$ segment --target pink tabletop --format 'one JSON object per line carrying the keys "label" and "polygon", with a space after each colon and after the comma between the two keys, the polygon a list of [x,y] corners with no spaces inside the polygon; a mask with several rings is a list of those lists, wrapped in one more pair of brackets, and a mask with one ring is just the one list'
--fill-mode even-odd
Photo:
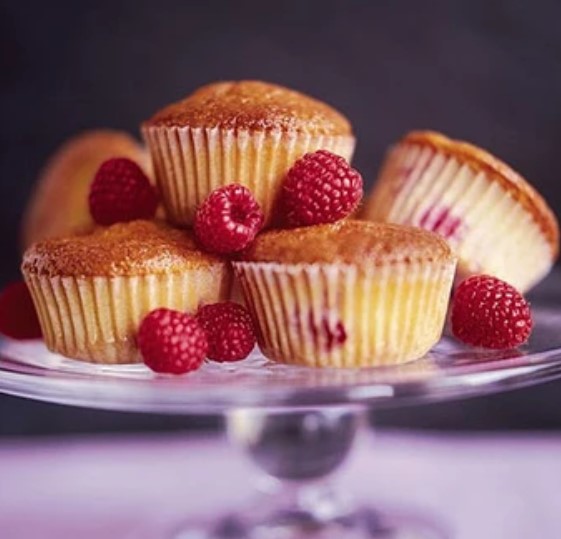
{"label": "pink tabletop", "polygon": [[[204,512],[213,514],[240,505],[249,496],[254,469],[236,450],[231,450],[221,437],[200,439],[175,436],[129,438],[65,438],[47,441],[3,441],[0,445],[0,537],[8,539],[126,539],[154,537],[180,518]],[[383,507],[405,508],[429,515],[447,525],[456,539],[559,539],[561,535],[561,436],[520,436],[428,435],[382,433],[363,437],[339,478],[341,486],[352,488],[360,500]]]}

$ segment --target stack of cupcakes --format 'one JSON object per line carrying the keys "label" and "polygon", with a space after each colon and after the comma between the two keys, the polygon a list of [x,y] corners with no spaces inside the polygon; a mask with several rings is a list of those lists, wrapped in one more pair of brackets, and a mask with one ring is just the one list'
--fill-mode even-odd
{"label": "stack of cupcakes", "polygon": [[[53,351],[82,360],[105,363],[144,362],[158,372],[182,373],[198,368],[205,357],[225,362],[246,358],[256,339],[264,354],[274,361],[307,366],[348,368],[400,364],[423,356],[441,337],[459,255],[462,274],[483,270],[503,276],[525,289],[545,274],[556,251],[557,233],[555,221],[542,199],[505,166],[463,147],[459,158],[453,143],[435,135],[411,135],[392,152],[366,210],[367,218],[401,224],[351,220],[362,199],[362,176],[349,165],[356,143],[348,120],[328,105],[292,90],[260,81],[218,82],[201,88],[185,99],[164,108],[141,126],[151,159],[156,189],[139,165],[127,159],[109,159],[98,169],[88,197],[94,232],[37,242],[25,252],[22,270],[35,305],[46,344]],[[518,226],[513,239],[497,245],[498,256],[476,252],[475,242],[485,231],[472,225],[492,205],[488,227],[505,215]],[[519,240],[541,261],[531,268],[504,270]],[[233,278],[239,283],[246,307],[229,301]],[[168,224],[154,219],[159,198]],[[520,338],[500,341],[514,346],[524,341]],[[470,184],[469,197],[458,196]]]}

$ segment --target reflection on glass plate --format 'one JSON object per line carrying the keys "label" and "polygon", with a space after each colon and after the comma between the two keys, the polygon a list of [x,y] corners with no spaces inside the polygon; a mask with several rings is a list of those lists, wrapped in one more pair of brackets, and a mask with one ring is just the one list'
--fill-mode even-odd
{"label": "reflection on glass plate", "polygon": [[283,365],[268,361],[257,349],[247,360],[232,364],[206,363],[199,371],[180,377],[157,376],[142,365],[114,366],[100,366],[67,359],[47,351],[42,342],[0,341],[0,392],[55,402],[111,409],[179,413],[221,413],[232,408],[255,407],[287,408],[350,404],[374,406],[394,406],[422,400],[433,400],[474,395],[549,380],[561,374],[561,309],[551,308],[534,303],[535,330],[528,345],[519,350],[496,352],[465,347],[446,336],[424,359],[401,366],[370,369],[318,369]]}

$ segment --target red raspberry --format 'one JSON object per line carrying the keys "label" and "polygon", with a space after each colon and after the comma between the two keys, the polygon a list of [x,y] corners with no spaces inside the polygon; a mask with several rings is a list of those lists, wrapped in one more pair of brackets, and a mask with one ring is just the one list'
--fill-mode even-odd
{"label": "red raspberry", "polygon": [[202,306],[197,313],[197,319],[206,332],[209,345],[208,358],[216,361],[225,362],[238,361],[246,358],[254,348],[256,340],[252,320],[249,313],[245,307],[233,302],[224,302]]}
{"label": "red raspberry", "polygon": [[363,195],[363,181],[359,172],[352,168],[344,158],[325,150],[321,150],[306,154],[296,162],[288,172],[282,187],[281,200],[287,223],[293,227],[335,222],[344,218],[352,213],[357,207]]}
{"label": "red raspberry", "polygon": [[22,281],[18,281],[10,284],[4,288],[0,294],[0,333],[15,339],[37,339],[43,337],[34,304],[26,283]]}
{"label": "red raspberry", "polygon": [[227,254],[240,251],[247,247],[254,239],[264,224],[264,215],[259,205],[254,198],[250,190],[240,184],[231,184],[215,190],[206,198],[197,211],[194,224],[195,235],[203,248],[208,251],[221,254]]}
{"label": "red raspberry", "polygon": [[532,330],[533,323],[529,304],[515,288],[502,280],[486,275],[477,275],[464,280],[457,288],[454,295],[451,317],[452,329],[454,335],[460,340],[470,345],[496,349],[510,349],[524,344],[528,339]]}
{"label": "red raspberry", "polygon": [[130,159],[124,158],[113,158],[104,162],[98,170],[90,187],[89,200],[89,206],[92,217],[97,224],[106,225],[140,219],[152,219],[155,215],[158,203],[158,194],[140,167]]}
{"label": "red raspberry", "polygon": [[143,320],[140,326],[137,338],[138,345],[145,364],[154,371],[160,373],[181,374],[199,369],[207,353],[208,345],[206,334],[194,317],[185,313],[164,308],[159,308],[149,313]]}

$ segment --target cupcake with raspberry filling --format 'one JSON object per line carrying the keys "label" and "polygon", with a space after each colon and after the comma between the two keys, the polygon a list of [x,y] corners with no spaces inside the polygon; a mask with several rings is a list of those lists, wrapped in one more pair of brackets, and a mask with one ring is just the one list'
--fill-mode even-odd
{"label": "cupcake with raspberry filling", "polygon": [[448,244],[436,234],[412,227],[349,220],[336,223],[267,232],[259,235],[242,260],[234,263],[235,273],[239,279],[245,300],[257,326],[259,343],[264,354],[274,360],[286,363],[320,367],[367,367],[403,363],[423,356],[440,338],[444,322],[456,265],[456,260]]}
{"label": "cupcake with raspberry filling", "polygon": [[521,291],[527,291],[548,273],[558,255],[559,234],[557,220],[545,201],[529,183],[507,165],[484,150],[462,141],[452,140],[440,134],[428,131],[411,132],[389,152],[366,208],[365,215],[366,219],[413,225],[436,232],[445,237],[459,257],[458,272],[459,279],[475,274],[489,274],[508,282]]}
{"label": "cupcake with raspberry filling", "polygon": [[194,313],[200,305],[226,300],[230,292],[231,273],[228,263],[219,257],[200,251],[189,233],[158,222],[138,220],[98,229],[87,235],[44,240],[31,246],[24,254],[22,271],[35,305],[47,347],[51,350],[69,357],[97,363],[127,363],[140,361],[135,337],[141,321],[147,313],[161,307]]}
{"label": "cupcake with raspberry filling", "polygon": [[264,212],[266,225],[272,220],[274,206],[285,174],[295,161],[305,153],[323,148],[350,160],[354,151],[355,140],[349,123],[343,115],[324,103],[295,91],[272,84],[255,81],[219,82],[202,87],[186,98],[161,110],[143,124],[142,131],[152,157],[156,179],[161,192],[168,219],[176,225],[191,226],[198,207],[214,189],[238,182],[251,191]]}

